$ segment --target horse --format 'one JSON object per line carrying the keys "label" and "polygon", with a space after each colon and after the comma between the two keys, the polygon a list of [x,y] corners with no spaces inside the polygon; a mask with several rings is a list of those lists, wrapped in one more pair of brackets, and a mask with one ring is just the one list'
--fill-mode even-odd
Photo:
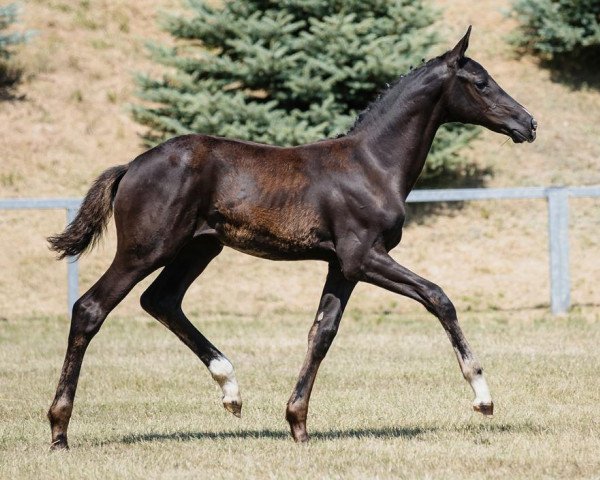
{"label": "horse", "polygon": [[108,315],[138,282],[159,268],[164,268],[140,298],[142,308],[175,334],[202,361],[221,388],[223,407],[239,418],[243,404],[233,365],[187,318],[180,305],[189,286],[225,246],[258,257],[274,260],[318,260],[328,262],[328,271],[316,315],[309,332],[307,352],[285,412],[295,442],[308,441],[306,425],[310,396],[319,367],[334,339],[346,305],[357,282],[366,282],[418,301],[440,321],[452,344],[462,375],[474,391],[473,409],[485,415],[493,415],[493,401],[482,369],[459,325],[455,307],[441,288],[397,263],[388,253],[401,241],[407,197],[421,172],[438,127],[447,122],[472,123],[506,135],[516,143],[535,140],[537,123],[530,113],[503,90],[480,64],[466,56],[471,26],[454,48],[404,75],[366,109],[346,135],[294,147],[281,147],[200,134],[177,136],[149,150],[127,164],[109,168],[98,177],[86,195],[77,216],[62,233],[49,238],[50,246],[60,257],[79,256],[98,241],[114,211],[118,243],[114,259],[104,274],[73,306],[67,349],[56,393],[48,413],[52,433],[51,449],[68,449],[67,432],[80,371],[86,349]]}

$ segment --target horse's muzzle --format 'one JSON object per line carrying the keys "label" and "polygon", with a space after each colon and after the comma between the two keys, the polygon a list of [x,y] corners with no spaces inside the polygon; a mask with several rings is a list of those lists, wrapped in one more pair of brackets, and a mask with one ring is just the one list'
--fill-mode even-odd
{"label": "horse's muzzle", "polygon": [[506,132],[510,136],[514,143],[533,142],[536,138],[537,122],[532,116],[527,127],[512,128]]}
{"label": "horse's muzzle", "polygon": [[531,121],[531,130],[529,138],[526,140],[530,143],[532,142],[536,139],[537,121],[532,116]]}

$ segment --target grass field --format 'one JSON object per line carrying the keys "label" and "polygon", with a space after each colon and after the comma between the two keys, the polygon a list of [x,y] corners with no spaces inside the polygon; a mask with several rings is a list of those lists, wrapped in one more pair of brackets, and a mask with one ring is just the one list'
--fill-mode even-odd
{"label": "grass field", "polygon": [[49,430],[45,417],[62,361],[68,324],[65,318],[26,318],[4,322],[0,330],[0,393],[0,478],[359,478],[597,478],[600,473],[600,420],[598,414],[600,355],[600,317],[597,310],[581,310],[559,320],[539,311],[465,315],[463,327],[483,361],[496,404],[496,415],[490,420],[470,411],[471,391],[462,379],[446,337],[436,320],[424,313],[374,315],[360,310],[352,302],[334,346],[323,365],[314,391],[309,426],[312,438],[308,446],[294,444],[288,434],[283,410],[305,350],[305,337],[311,320],[304,312],[288,311],[275,316],[256,313],[245,315],[223,312],[195,321],[228,354],[236,366],[245,404],[240,421],[221,408],[219,390],[201,364],[173,335],[149,317],[110,317],[87,353],[70,431],[70,452],[49,453]]}

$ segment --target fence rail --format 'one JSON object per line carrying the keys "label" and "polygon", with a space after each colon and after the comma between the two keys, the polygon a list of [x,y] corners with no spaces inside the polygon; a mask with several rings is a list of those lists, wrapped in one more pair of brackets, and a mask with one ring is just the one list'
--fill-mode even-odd
{"label": "fence rail", "polygon": [[[74,219],[80,206],[82,200],[74,198],[53,198],[47,199],[41,198],[37,199],[31,198],[26,198],[22,199],[0,199],[0,210],[4,209],[9,210],[34,209],[66,209],[66,224],[71,223]],[[72,257],[67,257],[67,299],[68,315],[70,315],[73,306],[79,295],[79,264],[76,258]]]}
{"label": "fence rail", "polygon": [[[569,233],[569,197],[600,197],[600,186],[498,188],[466,189],[444,189],[418,190],[411,192],[407,200],[412,203],[470,201],[510,199],[546,199],[548,207],[548,230],[551,292],[550,301],[553,315],[567,313],[570,303]],[[16,210],[21,209],[66,209],[67,225],[74,219],[82,200],[75,198],[55,198],[45,199],[25,198],[23,199],[0,199],[0,209]],[[68,293],[67,298],[69,313],[78,297],[78,282],[79,270],[77,258],[68,257],[67,279]]]}

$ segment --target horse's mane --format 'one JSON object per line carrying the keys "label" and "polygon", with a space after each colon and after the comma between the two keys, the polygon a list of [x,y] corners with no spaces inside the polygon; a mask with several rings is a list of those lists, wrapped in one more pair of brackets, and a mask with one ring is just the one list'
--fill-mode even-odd
{"label": "horse's mane", "polygon": [[348,135],[354,132],[360,127],[364,125],[366,119],[370,117],[369,114],[378,109],[392,103],[393,100],[396,99],[400,92],[405,90],[417,76],[433,63],[443,57],[439,56],[428,61],[422,60],[422,64],[416,68],[410,67],[409,73],[400,75],[397,79],[390,83],[386,84],[386,87],[379,92],[375,98],[357,116],[353,124],[347,132],[339,135],[338,138]]}

